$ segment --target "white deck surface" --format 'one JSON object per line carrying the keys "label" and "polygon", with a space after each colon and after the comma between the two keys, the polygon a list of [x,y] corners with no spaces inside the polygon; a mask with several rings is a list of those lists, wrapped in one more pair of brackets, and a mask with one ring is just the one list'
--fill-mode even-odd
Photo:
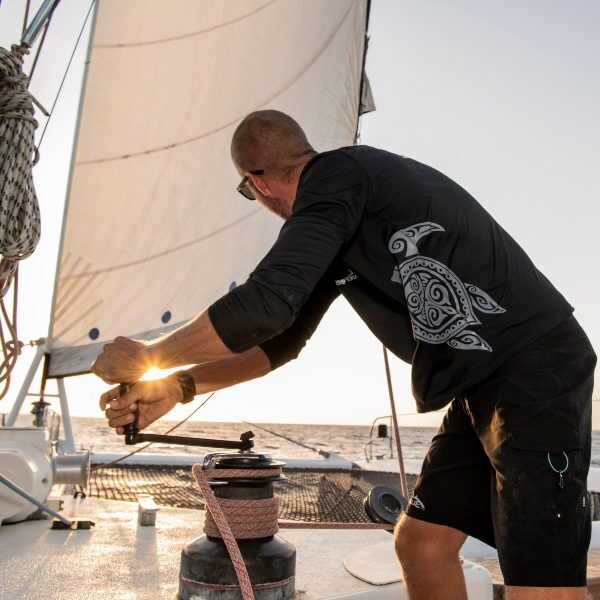
{"label": "white deck surface", "polygon": [[[202,534],[203,511],[162,507],[157,516],[156,527],[141,527],[137,525],[137,503],[87,499],[74,508],[61,511],[66,515],[78,514],[82,518],[90,518],[97,523],[91,531],[50,531],[50,521],[31,521],[0,527],[0,599],[5,600],[80,600],[90,598],[106,600],[151,600],[176,598],[180,553],[183,545]],[[339,531],[285,530],[281,534],[297,547],[297,577],[296,588],[303,600],[313,600],[369,589],[369,585],[349,575],[344,569],[343,559],[350,550],[371,543],[386,541],[392,544],[392,535],[382,531]]]}
{"label": "white deck surface", "polygon": [[[183,545],[202,534],[204,511],[161,507],[154,527],[140,527],[137,523],[137,503],[92,499],[74,502],[69,498],[63,514],[72,518],[91,518],[97,525],[90,531],[50,530],[50,520],[30,521],[0,527],[0,600],[85,600],[89,599],[116,600],[159,600],[176,598],[178,584],[180,552]],[[393,572],[394,565],[392,536],[385,531],[329,530],[283,530],[279,533],[297,548],[296,588],[298,600],[314,600],[338,597],[371,600],[407,600],[402,583],[380,586],[372,586],[350,575],[344,568],[344,560],[349,554],[373,545],[388,564],[388,572]],[[487,584],[488,573],[478,566],[471,566],[479,586]],[[491,576],[488,593],[474,597],[491,599]],[[385,547],[389,544],[390,553],[386,554]]]}

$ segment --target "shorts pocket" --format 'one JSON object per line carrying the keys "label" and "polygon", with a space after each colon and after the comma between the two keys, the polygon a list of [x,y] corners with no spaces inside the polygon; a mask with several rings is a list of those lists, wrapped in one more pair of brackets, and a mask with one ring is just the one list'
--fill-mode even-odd
{"label": "shorts pocket", "polygon": [[519,515],[528,519],[559,523],[565,523],[573,520],[577,515],[586,509],[586,488],[587,468],[583,463],[583,444],[576,430],[557,426],[544,426],[529,430],[521,430],[510,433],[512,450],[510,459],[513,463],[512,476],[515,487],[512,491],[512,498],[517,504],[516,509]]}
{"label": "shorts pocket", "polygon": [[573,450],[582,450],[583,446],[580,437],[575,429],[548,425],[549,426],[537,427],[532,430],[527,429],[511,432],[510,436],[513,448],[525,451],[556,454]]}

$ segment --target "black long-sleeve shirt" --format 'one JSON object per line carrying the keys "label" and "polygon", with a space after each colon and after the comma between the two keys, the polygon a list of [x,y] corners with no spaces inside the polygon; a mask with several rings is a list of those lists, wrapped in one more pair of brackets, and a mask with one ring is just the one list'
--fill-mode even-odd
{"label": "black long-sleeve shirt", "polygon": [[306,165],[301,175],[292,214],[286,221],[275,244],[246,281],[209,307],[210,320],[226,346],[238,353],[260,344],[275,368],[296,357],[337,295],[343,294],[372,331],[395,355],[412,364],[413,393],[420,413],[438,408],[494,371],[502,362],[568,317],[573,309],[537,268],[520,247],[467,192],[443,174],[416,161],[367,146],[355,146],[319,154]]}

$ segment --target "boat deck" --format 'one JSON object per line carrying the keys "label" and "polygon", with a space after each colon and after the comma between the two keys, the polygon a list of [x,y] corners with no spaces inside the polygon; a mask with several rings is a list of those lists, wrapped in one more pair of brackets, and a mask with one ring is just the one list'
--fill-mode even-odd
{"label": "boat deck", "polygon": [[[1,600],[76,600],[100,598],[104,600],[152,600],[175,599],[177,594],[180,554],[183,545],[201,535],[205,511],[162,507],[158,514],[155,527],[140,527],[137,522],[137,503],[94,499],[76,500],[64,498],[68,504],[62,512],[71,518],[92,518],[97,525],[91,530],[50,530],[50,520],[29,521],[0,527],[0,571],[2,575]],[[296,595],[297,600],[315,600],[327,598],[362,600],[408,600],[396,563],[390,534],[380,530],[284,530],[279,533],[297,548]],[[483,592],[472,596],[478,599],[491,600],[491,579],[486,570],[467,562],[465,569]],[[344,561],[349,555],[362,571],[383,579],[372,585],[349,574],[344,565]]]}
{"label": "boat deck", "polygon": [[[107,600],[140,600],[175,599],[177,594],[180,553],[184,545],[202,534],[204,515],[200,494],[189,483],[189,469],[162,465],[138,472],[135,466],[96,470],[90,482],[90,497],[78,500],[66,495],[63,514],[72,518],[90,518],[97,523],[90,531],[51,531],[48,519],[0,526],[0,571],[3,575],[0,599],[78,600],[92,598]],[[285,530],[279,533],[297,548],[296,591],[298,600],[346,599],[365,600],[408,600],[396,563],[390,534],[380,530]],[[309,521],[366,521],[362,504],[365,493],[375,484],[397,485],[397,474],[370,471],[312,470],[287,470],[288,482],[277,491],[282,495],[282,518]],[[475,599],[492,600],[492,578],[494,599],[504,599],[503,579],[493,549],[469,537],[462,553],[477,565],[465,563],[465,574],[474,578],[483,591],[469,596]],[[137,503],[132,501],[139,493],[152,493],[162,507],[157,516],[156,527],[139,527],[137,521]],[[600,523],[594,523],[588,573],[592,598],[600,600]],[[349,574],[344,565],[349,556],[356,566],[357,558],[360,569],[368,583]],[[383,579],[376,582],[369,577],[378,571]],[[414,477],[409,477],[409,486],[414,485]]]}
{"label": "boat deck", "polygon": [[[204,511],[174,508],[160,508],[155,527],[142,527],[137,525],[137,503],[89,499],[76,501],[62,512],[68,516],[78,515],[82,518],[92,518],[96,524],[92,530],[50,530],[50,520],[30,521],[0,527],[0,571],[2,575],[0,598],[6,600],[25,598],[29,600],[77,600],[96,598],[104,600],[158,600],[175,598],[178,586],[180,552],[183,545],[202,534]],[[354,548],[385,541],[391,542],[391,535],[384,531],[337,531],[287,530],[281,534],[298,548],[296,593],[303,600],[313,600],[366,591],[372,586],[349,575],[344,568],[342,559]],[[404,598],[398,588],[395,598]]]}
{"label": "boat deck", "polygon": [[[174,600],[177,594],[180,552],[185,544],[202,534],[204,510],[162,507],[158,513],[155,527],[140,527],[137,522],[137,503],[90,498],[75,500],[66,496],[64,514],[72,518],[91,518],[97,525],[91,530],[69,531],[52,531],[48,519],[0,526],[0,571],[3,575],[0,590],[0,600],[23,598],[30,600],[77,600],[99,598],[103,600]],[[279,533],[297,548],[296,588],[298,600],[321,600],[327,598],[366,600],[408,600],[394,556],[390,533],[378,530],[312,530],[283,530]],[[492,600],[492,578],[494,583],[493,600],[504,599],[503,582],[496,557],[470,558],[464,569],[482,591],[471,597]],[[592,598],[600,600],[600,548],[590,550],[588,574]],[[350,557],[366,574],[374,576],[373,585],[349,574],[344,565]]]}

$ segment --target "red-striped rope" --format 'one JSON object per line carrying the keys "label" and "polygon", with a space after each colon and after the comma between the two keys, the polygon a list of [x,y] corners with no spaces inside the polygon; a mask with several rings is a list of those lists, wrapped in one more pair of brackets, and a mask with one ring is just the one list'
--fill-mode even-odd
{"label": "red-striped rope", "polygon": [[[215,522],[228,551],[239,582],[243,600],[254,600],[254,595],[251,582],[242,556],[235,538],[220,505],[209,484],[209,479],[225,477],[224,472],[234,472],[239,470],[219,469],[221,470],[213,469],[205,470],[201,464],[195,464],[192,469],[192,473],[200,488],[206,502],[207,508]],[[243,477],[253,477],[243,470]],[[261,475],[264,477],[264,470]]]}
{"label": "red-striped rope", "polygon": [[[219,504],[236,539],[258,539],[275,535],[279,529],[277,520],[279,505],[279,497],[275,496],[271,498],[246,500],[217,498]],[[203,531],[208,535],[214,537],[221,537],[219,529],[211,513],[207,512]]]}

